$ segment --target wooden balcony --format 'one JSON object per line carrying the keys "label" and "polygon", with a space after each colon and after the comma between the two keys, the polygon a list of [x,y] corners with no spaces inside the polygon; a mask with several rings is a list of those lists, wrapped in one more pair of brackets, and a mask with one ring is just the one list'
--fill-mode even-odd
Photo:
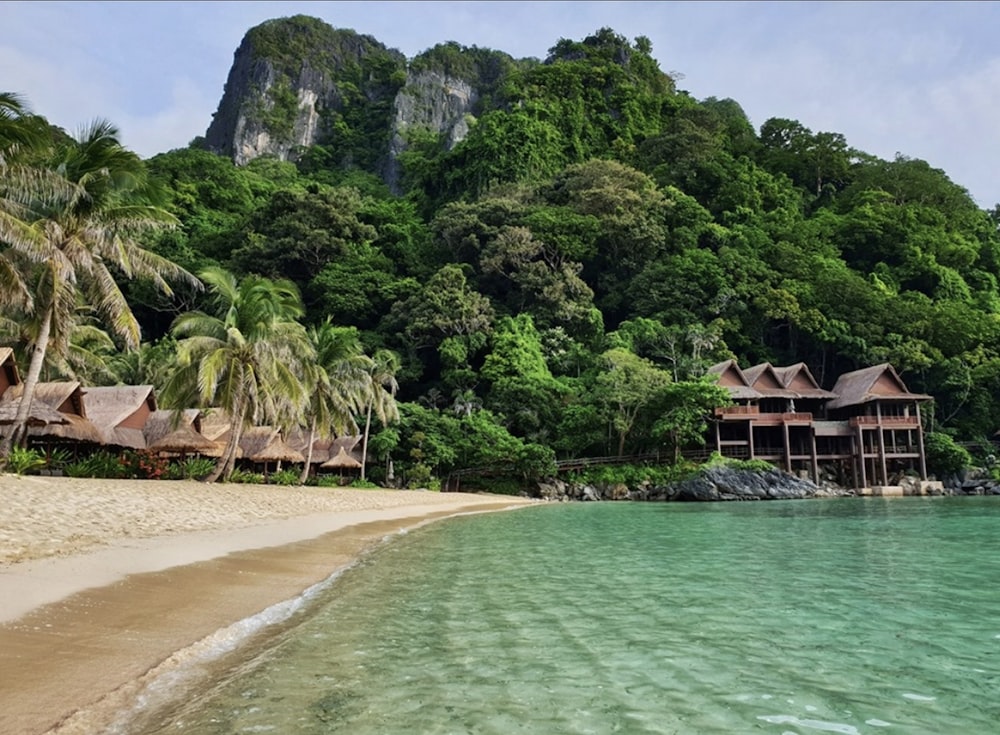
{"label": "wooden balcony", "polygon": [[914,429],[919,428],[920,424],[917,417],[889,416],[884,416],[880,418],[876,416],[856,416],[849,419],[850,427],[874,428],[879,426],[890,429]]}
{"label": "wooden balcony", "polygon": [[758,416],[760,413],[759,407],[752,405],[748,406],[744,405],[737,406],[719,407],[715,408],[715,415],[725,420],[745,420],[749,418]]}

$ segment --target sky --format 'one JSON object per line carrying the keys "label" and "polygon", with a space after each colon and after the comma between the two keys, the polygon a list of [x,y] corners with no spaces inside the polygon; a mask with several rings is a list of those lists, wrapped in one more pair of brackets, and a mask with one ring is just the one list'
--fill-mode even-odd
{"label": "sky", "polygon": [[757,130],[769,117],[792,118],[813,131],[842,133],[850,146],[889,160],[900,154],[926,161],[968,191],[983,209],[1000,202],[1000,55],[1000,3],[982,2],[450,2],[28,2],[0,0],[0,91],[20,93],[33,111],[73,133],[96,118],[108,119],[120,128],[124,144],[144,157],[186,146],[191,139],[204,134],[218,105],[236,48],[247,30],[266,19],[303,14],[370,36],[410,57],[447,40],[541,59],[561,38],[580,40],[606,26],[630,39],[648,36],[661,69],[679,78],[678,87],[696,98],[731,98],[740,104]]}

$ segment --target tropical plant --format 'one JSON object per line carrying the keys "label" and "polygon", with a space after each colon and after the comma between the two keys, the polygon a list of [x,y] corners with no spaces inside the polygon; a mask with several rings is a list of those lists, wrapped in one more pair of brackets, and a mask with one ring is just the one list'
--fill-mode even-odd
{"label": "tropical plant", "polygon": [[7,465],[10,470],[18,475],[25,474],[43,468],[46,464],[44,456],[39,450],[20,447],[14,447],[9,457]]}
{"label": "tropical plant", "polygon": [[206,482],[231,479],[239,443],[245,429],[253,425],[268,423],[284,428],[296,425],[309,399],[302,381],[303,364],[312,361],[315,353],[301,324],[296,320],[304,313],[298,291],[290,282],[247,276],[239,282],[231,272],[214,266],[199,274],[208,287],[213,313],[194,311],[179,315],[172,326],[172,335],[178,339],[177,352],[178,367],[160,396],[164,404],[177,407],[214,406],[225,410],[231,423],[228,442],[212,473],[205,478]]}
{"label": "tropical plant", "polygon": [[362,444],[362,453],[360,475],[362,481],[366,479],[365,469],[367,460],[367,451],[373,411],[384,427],[400,418],[395,398],[398,385],[395,376],[400,366],[399,356],[388,350],[379,350],[372,358],[369,375],[368,394],[366,398],[366,416]]}
{"label": "tropical plant", "polygon": [[22,287],[34,295],[30,302],[22,305],[26,316],[38,329],[33,333],[32,350],[21,400],[11,429],[0,446],[0,461],[8,455],[12,446],[24,440],[29,409],[49,350],[62,357],[68,353],[79,302],[82,298],[128,348],[138,347],[141,329],[118,285],[117,277],[150,279],[164,294],[172,293],[167,278],[198,282],[186,270],[140,246],[138,239],[143,233],[176,224],[175,217],[148,202],[149,189],[143,161],[118,143],[118,130],[105,121],[98,121],[59,148],[53,168],[72,188],[50,197],[32,199],[21,209],[18,222],[7,222],[0,235],[9,247],[4,253]]}
{"label": "tropical plant", "polygon": [[269,483],[274,485],[287,486],[302,484],[299,479],[299,473],[293,469],[285,469],[271,473],[267,478]]}
{"label": "tropical plant", "polygon": [[352,327],[337,327],[328,319],[319,325],[308,330],[308,338],[316,357],[305,366],[305,378],[309,391],[309,400],[305,410],[309,425],[306,460],[299,481],[305,484],[312,461],[313,445],[316,438],[357,432],[354,414],[359,413],[370,390],[370,374],[373,364],[371,359],[364,355],[356,329]]}

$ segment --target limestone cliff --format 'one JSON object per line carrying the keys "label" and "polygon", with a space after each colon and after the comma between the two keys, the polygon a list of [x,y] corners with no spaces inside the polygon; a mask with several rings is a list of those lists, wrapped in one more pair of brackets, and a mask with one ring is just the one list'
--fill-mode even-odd
{"label": "limestone cliff", "polygon": [[294,160],[304,148],[321,144],[328,165],[359,168],[380,175],[392,190],[398,191],[401,177],[399,157],[416,139],[451,149],[468,134],[470,123],[480,111],[484,97],[496,104],[496,91],[505,74],[517,63],[508,55],[487,49],[466,48],[451,42],[428,49],[409,63],[400,52],[388,49],[372,37],[336,29],[315,18],[300,16],[268,21],[250,30],[237,50],[220,105],[205,136],[205,147],[242,165],[262,155]]}
{"label": "limestone cliff", "polygon": [[365,141],[356,140],[359,126],[387,142],[393,98],[405,79],[405,56],[387,48],[372,37],[333,28],[317,19],[298,16],[268,21],[248,31],[235,54],[220,105],[205,136],[205,145],[211,150],[231,157],[239,166],[265,154],[282,159],[294,158],[300,148],[323,143],[334,143],[341,157],[350,160]]}

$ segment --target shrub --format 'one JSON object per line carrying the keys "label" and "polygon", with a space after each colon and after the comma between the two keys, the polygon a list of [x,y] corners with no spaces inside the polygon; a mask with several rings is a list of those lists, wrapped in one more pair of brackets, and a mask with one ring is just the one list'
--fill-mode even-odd
{"label": "shrub", "polygon": [[381,486],[369,480],[358,478],[354,480],[348,485],[352,488],[363,489],[377,489]]}
{"label": "shrub", "polygon": [[20,447],[13,447],[8,459],[7,464],[8,468],[16,474],[21,475],[43,468],[46,464],[45,458],[39,450]]}
{"label": "shrub", "polygon": [[925,447],[928,469],[938,477],[957,474],[972,464],[972,458],[969,452],[963,447],[957,444],[950,435],[939,432],[931,432],[925,436]]}
{"label": "shrub", "polygon": [[233,471],[229,479],[229,482],[240,484],[263,484],[265,479],[263,474],[243,470],[238,468]]}
{"label": "shrub", "polygon": [[268,479],[271,484],[279,485],[283,486],[298,485],[299,481],[300,472],[293,469],[286,469],[272,473]]}
{"label": "shrub", "polygon": [[86,477],[112,479],[121,479],[127,476],[128,468],[123,465],[118,455],[103,451],[95,453],[84,459],[67,465],[65,469],[65,474],[71,477]]}
{"label": "shrub", "polygon": [[213,459],[205,457],[190,457],[176,464],[180,471],[180,477],[183,479],[202,479],[211,473],[214,469],[217,462]]}

